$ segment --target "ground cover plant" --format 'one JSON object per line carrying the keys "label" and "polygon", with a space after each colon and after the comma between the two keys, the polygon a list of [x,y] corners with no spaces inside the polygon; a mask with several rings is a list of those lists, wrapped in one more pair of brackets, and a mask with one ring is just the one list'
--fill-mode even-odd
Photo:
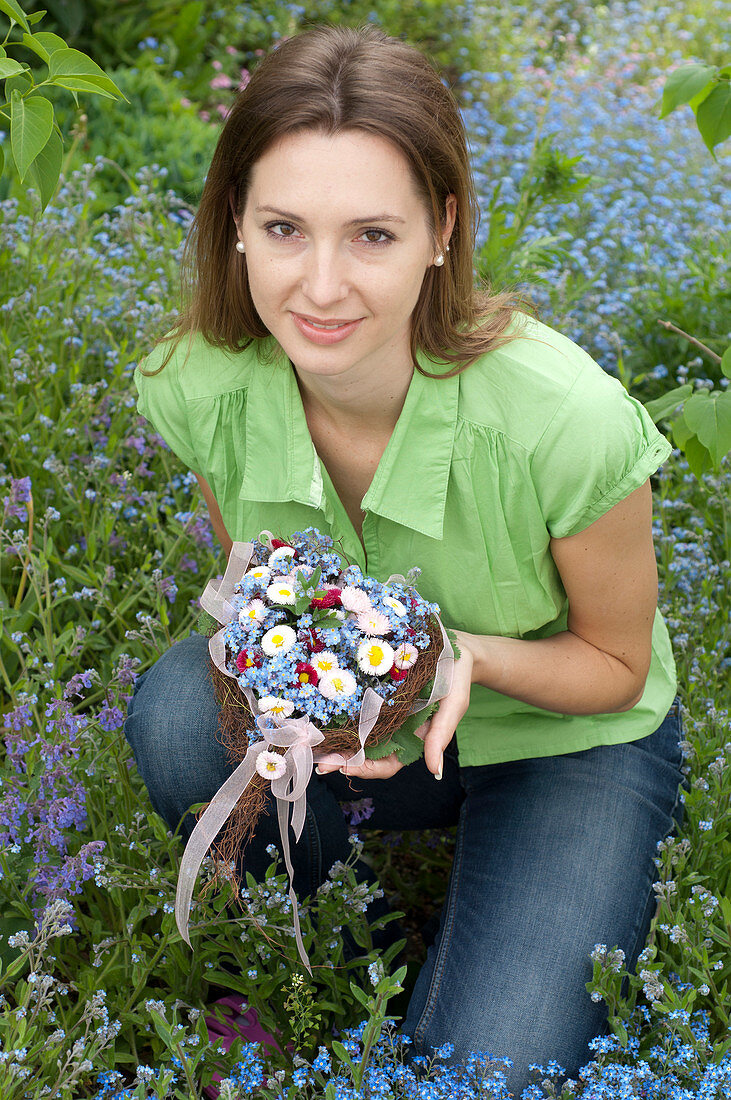
{"label": "ground cover plant", "polygon": [[[121,732],[123,713],[136,676],[197,621],[197,594],[223,564],[189,476],[135,411],[130,373],[174,310],[178,259],[191,208],[157,165],[139,165],[115,209],[103,211],[95,193],[104,165],[92,163],[69,175],[42,217],[20,190],[0,205],[0,268],[3,273],[0,418],[5,446],[0,481],[0,676],[3,686],[3,764],[0,791],[0,1096],[5,1100],[41,1097],[198,1097],[218,1066],[223,1097],[502,1097],[501,1064],[477,1052],[464,1069],[449,1065],[449,1046],[407,1066],[392,1018],[400,1016],[424,948],[418,932],[445,890],[452,835],[358,834],[369,806],[348,804],[353,854],[369,857],[410,934],[403,958],[373,951],[368,906],[375,889],[356,883],[350,862],[335,866],[315,897],[300,901],[300,921],[314,978],[303,972],[294,943],[287,879],[275,849],[266,883],[248,882],[243,914],[226,891],[207,893],[192,913],[194,953],[181,943],[172,914],[180,844],[153,813]],[[681,110],[658,123],[660,72],[672,60],[713,58],[714,28],[650,4],[554,5],[508,6],[499,15],[504,70],[483,71],[465,111],[485,208],[499,179],[511,222],[540,121],[565,159],[583,154],[574,170],[593,179],[573,196],[549,188],[516,244],[515,255],[542,236],[555,236],[570,256],[551,255],[538,291],[546,320],[572,335],[643,397],[656,397],[677,381],[725,386],[711,360],[679,335],[657,328],[659,314],[721,354],[729,339],[723,313],[721,190],[725,152],[714,164]],[[686,819],[682,831],[658,849],[658,916],[634,973],[627,973],[621,945],[596,945],[586,997],[606,1000],[611,1027],[596,1039],[573,1086],[555,1063],[536,1069],[536,1084],[523,1100],[576,1096],[589,1100],[720,1100],[731,1093],[731,850],[729,465],[696,477],[677,450],[656,480],[655,530],[663,607],[675,643],[685,718]],[[226,1055],[211,1046],[203,1011],[227,989],[239,991],[283,1039],[281,1056],[236,1043]],[[354,957],[343,945],[346,924],[358,949]],[[487,29],[489,12],[476,8],[471,16]]]}

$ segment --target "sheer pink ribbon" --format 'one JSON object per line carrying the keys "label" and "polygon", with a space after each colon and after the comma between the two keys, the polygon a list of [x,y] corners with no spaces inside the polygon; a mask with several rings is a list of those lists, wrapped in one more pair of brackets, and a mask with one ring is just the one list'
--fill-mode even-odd
{"label": "sheer pink ribbon", "polygon": [[[359,751],[348,758],[339,753],[312,753],[325,738],[320,730],[304,716],[296,719],[275,717],[269,713],[257,716],[256,724],[263,739],[249,746],[245,758],[219,789],[196,824],[186,846],[181,862],[177,886],[175,912],[177,926],[184,941],[191,947],[188,930],[189,916],[196,879],[206,853],[234,809],[241,795],[257,771],[256,761],[260,753],[274,746],[287,750],[281,757],[286,771],[270,783],[277,802],[279,831],[290,885],[289,894],[293,909],[293,920],[299,956],[308,972],[312,973],[301,935],[297,897],[294,891],[289,841],[289,803],[293,804],[291,825],[297,842],[300,838],[306,816],[306,792],[314,763],[361,766],[365,759],[364,745],[377,720],[384,699],[368,687],[362,701],[358,727]],[[237,679],[225,666],[224,627],[238,616],[230,600],[251,559],[254,544],[235,542],[233,546],[225,574],[219,584],[209,582],[201,598],[201,607],[224,626],[209,640],[209,651],[214,664],[224,675]],[[409,713],[416,713],[448,694],[451,687],[454,660],[453,649],[440,621],[443,646],[436,668],[434,682],[429,699],[416,699]],[[257,712],[256,700],[250,689],[243,689],[253,715]],[[393,575],[387,583],[408,584],[402,575]],[[427,728],[425,723],[416,733],[423,739]]]}

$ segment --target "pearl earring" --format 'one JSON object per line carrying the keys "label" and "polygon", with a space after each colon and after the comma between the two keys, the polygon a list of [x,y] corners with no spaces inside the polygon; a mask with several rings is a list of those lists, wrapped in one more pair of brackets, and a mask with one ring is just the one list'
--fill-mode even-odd
{"label": "pearl earring", "polygon": [[445,259],[444,255],[441,253],[434,259],[434,265],[440,267],[444,265]]}
{"label": "pearl earring", "polygon": [[237,251],[241,254],[245,253],[245,247],[242,241],[237,240],[235,247]]}

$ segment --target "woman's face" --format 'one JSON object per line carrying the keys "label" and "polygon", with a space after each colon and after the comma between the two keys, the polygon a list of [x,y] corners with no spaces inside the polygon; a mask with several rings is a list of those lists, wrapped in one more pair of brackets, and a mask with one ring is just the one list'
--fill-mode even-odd
{"label": "woman's face", "polygon": [[382,376],[390,371],[411,369],[409,346],[411,318],[426,272],[435,257],[426,208],[415,187],[406,158],[389,140],[360,131],[349,131],[330,136],[311,130],[290,135],[277,142],[254,164],[244,213],[236,229],[244,245],[251,294],[259,316],[301,373],[355,380],[371,371]]}

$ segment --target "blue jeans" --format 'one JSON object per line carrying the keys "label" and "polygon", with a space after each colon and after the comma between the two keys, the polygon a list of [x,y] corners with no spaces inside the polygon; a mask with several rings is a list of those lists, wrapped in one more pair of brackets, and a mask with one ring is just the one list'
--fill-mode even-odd
{"label": "blue jeans", "polygon": [[[349,855],[348,828],[338,802],[371,797],[375,812],[359,829],[405,830],[457,826],[456,849],[438,931],[415,985],[401,1030],[413,1039],[412,1052],[431,1055],[433,1047],[454,1043],[454,1064],[475,1050],[514,1061],[506,1076],[515,1096],[535,1080],[527,1066],[556,1060],[571,1077],[592,1057],[587,1042],[606,1030],[606,1005],[592,1002],[585,986],[593,974],[589,954],[597,943],[623,948],[630,971],[645,943],[655,910],[656,846],[682,823],[681,726],[677,701],[657,731],[641,740],[555,756],[460,768],[454,739],[445,753],[443,781],[437,782],[420,759],[386,781],[313,775],[308,788],[306,822],[299,844],[291,844],[295,891],[303,897],[316,891],[334,861]],[[174,645],[138,682],[124,729],[155,808],[174,830],[192,802],[208,801],[231,771],[217,737],[218,716],[206,662],[206,639],[194,635]],[[245,868],[261,880],[270,861],[265,846],[280,843],[275,812],[265,814],[245,851]],[[389,924],[382,932],[381,948],[400,933]],[[388,910],[382,898],[368,907],[371,918]],[[360,860],[358,878],[374,882],[372,870]],[[194,822],[188,814],[181,831],[187,837]]]}

